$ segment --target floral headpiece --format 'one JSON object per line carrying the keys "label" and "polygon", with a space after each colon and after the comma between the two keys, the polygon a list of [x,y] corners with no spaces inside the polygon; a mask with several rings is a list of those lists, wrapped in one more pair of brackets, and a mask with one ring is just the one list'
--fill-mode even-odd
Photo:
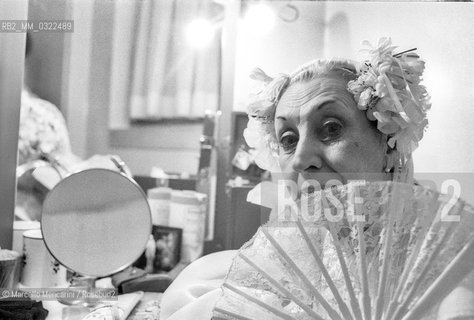
{"label": "floral headpiece", "polygon": [[67,153],[71,150],[68,132],[65,121],[60,111],[52,104],[35,96],[24,90],[22,94],[18,148],[19,152],[19,163],[20,165],[29,161],[39,159],[45,155],[51,155],[59,153]]}
{"label": "floral headpiece", "polygon": [[360,65],[358,69],[358,78],[348,82],[348,89],[354,96],[360,110],[366,110],[368,119],[373,121],[377,119],[377,129],[389,137],[388,145],[404,155],[410,154],[418,147],[418,142],[422,139],[424,131],[428,123],[426,113],[431,106],[427,92],[424,86],[420,84],[421,79],[424,68],[424,61],[420,60],[418,55],[413,52],[416,48],[396,54],[393,53],[395,46],[391,46],[391,38],[380,38],[377,48],[372,47],[369,42],[364,41],[363,45],[369,46],[368,52],[371,58]]}
{"label": "floral headpiece", "polygon": [[[377,121],[377,129],[388,137],[388,146],[398,151],[405,159],[416,149],[427,125],[426,113],[431,107],[428,95],[424,86],[420,84],[421,78],[424,68],[424,62],[415,54],[413,49],[394,54],[395,46],[391,46],[391,38],[381,38],[377,47],[373,47],[366,40],[362,44],[370,47],[366,50],[371,57],[359,65],[356,73],[343,68],[345,72],[353,72],[354,80],[349,80],[347,90],[352,93],[359,109],[366,111],[369,120]],[[278,144],[272,123],[279,98],[288,85],[291,79],[289,75],[280,75],[274,78],[269,77],[261,69],[255,69],[250,78],[264,82],[264,87],[260,92],[253,96],[248,107],[249,121],[244,136],[248,145],[255,150],[255,161],[258,166],[268,171],[278,171]]]}
{"label": "floral headpiece", "polygon": [[262,70],[257,68],[252,73],[250,77],[255,80],[263,81],[264,85],[263,90],[251,97],[251,101],[248,107],[249,121],[246,128],[243,133],[245,139],[250,148],[254,148],[254,159],[256,164],[262,169],[274,172],[280,171],[278,161],[278,142],[275,135],[273,124],[276,106],[281,94],[289,83],[290,76],[282,74],[274,78],[267,76]]}

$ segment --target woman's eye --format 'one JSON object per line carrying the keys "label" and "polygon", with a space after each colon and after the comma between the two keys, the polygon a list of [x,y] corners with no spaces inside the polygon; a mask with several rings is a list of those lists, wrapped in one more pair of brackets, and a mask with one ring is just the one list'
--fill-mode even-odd
{"label": "woman's eye", "polygon": [[298,142],[298,137],[295,133],[291,132],[286,132],[281,136],[280,140],[280,144],[282,148],[286,151],[290,150],[296,147],[296,146]]}
{"label": "woman's eye", "polygon": [[320,128],[319,128],[317,133],[320,140],[324,142],[330,141],[336,139],[340,137],[343,131],[343,126],[341,122],[339,120],[335,119],[331,119],[326,121],[325,121]]}

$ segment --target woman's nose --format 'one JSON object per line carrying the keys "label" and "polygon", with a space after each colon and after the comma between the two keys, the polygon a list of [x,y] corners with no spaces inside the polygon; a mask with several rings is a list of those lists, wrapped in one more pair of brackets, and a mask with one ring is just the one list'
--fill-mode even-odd
{"label": "woman's nose", "polygon": [[321,149],[317,142],[310,139],[303,138],[303,139],[299,141],[296,148],[292,166],[294,171],[299,172],[318,171],[316,170],[321,169],[323,162],[321,156]]}

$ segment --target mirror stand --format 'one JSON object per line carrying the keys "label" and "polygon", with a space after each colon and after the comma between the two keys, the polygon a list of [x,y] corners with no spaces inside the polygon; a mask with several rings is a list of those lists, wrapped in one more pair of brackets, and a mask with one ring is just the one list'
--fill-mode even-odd
{"label": "mirror stand", "polygon": [[82,292],[77,296],[82,298],[77,299],[65,298],[58,298],[58,302],[59,302],[65,305],[71,306],[75,306],[92,307],[97,306],[100,302],[96,299],[87,298],[85,299],[81,297],[88,293],[89,293],[96,288],[95,282],[98,278],[86,276],[79,275],[75,273],[72,277],[71,282],[69,289],[74,292],[78,291]]}
{"label": "mirror stand", "polygon": [[96,307],[111,299],[107,289],[97,290],[95,280],[110,276],[127,268],[142,254],[150,237],[152,224],[150,209],[146,196],[141,188],[125,174],[108,169],[88,169],[69,175],[56,184],[47,195],[43,205],[41,221],[41,228],[46,248],[59,263],[74,273],[68,290],[71,294],[56,300],[68,306]]}

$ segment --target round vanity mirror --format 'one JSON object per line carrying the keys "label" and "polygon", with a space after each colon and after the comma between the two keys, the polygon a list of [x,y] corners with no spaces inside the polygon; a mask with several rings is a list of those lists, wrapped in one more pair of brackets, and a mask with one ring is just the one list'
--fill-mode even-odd
{"label": "round vanity mirror", "polygon": [[43,204],[41,227],[44,241],[48,249],[55,259],[70,270],[82,275],[96,277],[107,276],[120,271],[130,265],[143,253],[151,231],[151,215],[146,196],[140,187],[132,180],[123,174],[118,172],[106,169],[88,169],[71,175],[60,181],[48,194]]}

